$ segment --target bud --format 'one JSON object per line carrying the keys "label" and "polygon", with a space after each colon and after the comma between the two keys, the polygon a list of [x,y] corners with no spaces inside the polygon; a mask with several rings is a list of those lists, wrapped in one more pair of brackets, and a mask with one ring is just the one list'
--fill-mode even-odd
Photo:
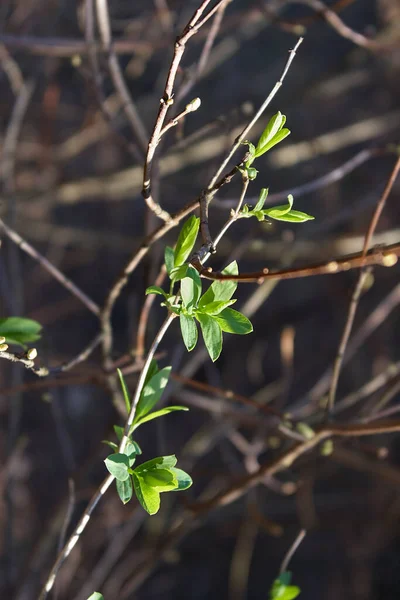
{"label": "bud", "polygon": [[333,441],[331,439],[327,439],[323,444],[321,448],[321,455],[324,456],[328,456],[332,454],[334,449]]}
{"label": "bud", "polygon": [[4,344],[6,342],[6,338],[4,336],[0,336],[0,344]]}
{"label": "bud", "polygon": [[8,349],[8,344],[3,343],[1,344],[0,345],[0,352],[6,352]]}
{"label": "bud", "polygon": [[197,111],[201,104],[201,102],[200,98],[196,97],[198,98],[193,99],[191,102],[186,105],[186,111],[188,112],[192,112]]}
{"label": "bud", "polygon": [[34,360],[37,356],[37,350],[36,348],[32,348],[28,350],[26,354],[28,359],[30,360]]}

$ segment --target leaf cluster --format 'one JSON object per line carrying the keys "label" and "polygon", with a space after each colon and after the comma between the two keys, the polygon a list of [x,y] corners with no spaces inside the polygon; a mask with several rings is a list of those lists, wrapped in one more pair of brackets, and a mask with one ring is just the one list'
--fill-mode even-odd
{"label": "leaf cluster", "polygon": [[259,221],[263,221],[269,218],[280,221],[296,223],[300,223],[314,219],[314,217],[301,211],[293,210],[293,204],[294,200],[292,195],[288,195],[288,204],[276,206],[268,209],[263,209],[268,193],[268,188],[262,188],[260,194],[258,202],[254,208],[245,205],[239,215],[242,218],[247,218],[256,217]]}
{"label": "leaf cluster", "polygon": [[[182,406],[171,406],[158,410],[152,410],[160,399],[169,379],[171,367],[167,367],[159,370],[156,361],[152,361],[136,408],[134,421],[128,433],[124,451],[120,453],[118,444],[110,441],[103,441],[115,451],[105,459],[106,469],[115,477],[117,491],[121,501],[125,504],[131,500],[134,492],[142,507],[151,515],[156,513],[160,506],[160,493],[168,491],[180,491],[188,488],[192,483],[190,476],[180,469],[175,468],[177,460],[174,456],[157,457],[138,466],[133,469],[137,457],[143,453],[136,441],[132,439],[132,435],[139,426],[147,422],[175,411],[188,409]],[[131,402],[129,392],[120,370],[118,370],[127,412],[129,414],[131,410]],[[119,426],[113,426],[119,443],[123,439],[124,429]]]}
{"label": "leaf cluster", "polygon": [[[198,339],[198,333],[197,322],[200,326],[204,342],[212,361],[216,361],[221,354],[223,339],[222,332],[241,335],[249,333],[253,330],[252,324],[244,315],[229,307],[237,301],[232,297],[237,287],[237,283],[232,281],[214,282],[203,295],[200,275],[195,268],[183,262],[189,257],[192,251],[197,237],[199,226],[199,219],[193,215],[185,223],[179,236],[175,249],[167,247],[165,253],[165,263],[171,282],[171,287],[169,295],[161,287],[153,286],[147,288],[146,294],[152,293],[162,295],[166,302],[162,303],[179,316],[182,336],[185,345],[188,351],[192,351],[196,346]],[[237,275],[239,270],[235,260],[222,273]],[[180,290],[178,294],[174,293],[174,284],[180,280]]]}

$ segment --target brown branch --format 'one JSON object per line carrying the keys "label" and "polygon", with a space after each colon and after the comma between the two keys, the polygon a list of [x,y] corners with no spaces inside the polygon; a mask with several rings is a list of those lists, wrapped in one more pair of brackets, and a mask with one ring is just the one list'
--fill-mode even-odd
{"label": "brown branch", "polygon": [[207,22],[226,0],[220,0],[202,19],[201,17],[211,0],[204,0],[194,14],[175,43],[174,53],[168,73],[164,90],[163,97],[161,98],[158,112],[151,136],[148,145],[144,168],[142,194],[147,205],[154,213],[158,217],[166,222],[171,221],[171,216],[165,211],[161,207],[152,197],[151,182],[155,153],[160,140],[160,135],[163,128],[166,116],[169,108],[174,102],[173,95],[175,80],[180,63],[185,50],[186,44],[191,37],[196,34],[203,25]]}
{"label": "brown branch", "polygon": [[19,248],[30,256],[35,260],[70,292],[82,302],[88,309],[90,311],[97,316],[100,316],[100,307],[92,300],[58,269],[49,261],[35,249],[16,232],[8,226],[0,219],[0,231],[4,232]]}
{"label": "brown branch", "polygon": [[191,264],[195,267],[203,278],[211,280],[226,281],[235,281],[247,283],[262,283],[266,280],[279,280],[292,279],[320,275],[333,274],[370,265],[376,265],[390,267],[395,265],[400,255],[400,242],[392,245],[375,248],[368,252],[366,256],[361,253],[352,254],[326,262],[319,263],[312,265],[290,269],[285,269],[271,272],[267,267],[257,272],[234,275],[225,275],[205,267],[195,260],[191,260]]}
{"label": "brown branch", "polygon": [[44,377],[49,374],[49,370],[44,367],[37,368],[35,365],[34,360],[29,359],[26,353],[22,354],[11,353],[7,351],[0,351],[0,357],[14,363],[19,363],[23,364],[25,368],[31,371],[36,375],[40,377]]}
{"label": "brown branch", "polygon": [[[358,303],[368,275],[370,270],[366,269],[361,271],[353,293],[345,325],[339,345],[337,355],[335,359],[328,399],[327,412],[331,414],[334,406],[339,378],[345,352],[353,326]],[[400,169],[400,156],[396,162],[383,193],[378,202],[370,222],[364,241],[361,257],[365,258],[367,254],[371,241],[387,199],[392,189]]]}

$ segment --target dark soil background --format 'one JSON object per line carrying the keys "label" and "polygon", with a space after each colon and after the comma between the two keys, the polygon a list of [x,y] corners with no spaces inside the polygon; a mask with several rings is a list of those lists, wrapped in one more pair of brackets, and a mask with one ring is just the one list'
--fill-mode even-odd
{"label": "dark soil background", "polygon": [[[113,489],[109,491],[59,575],[53,599],[84,600],[96,589],[107,599],[266,599],[283,557],[302,526],[309,532],[289,565],[305,599],[378,600],[398,598],[400,585],[400,444],[396,435],[338,441],[329,459],[316,450],[242,498],[199,519],[185,537],[162,552],[172,522],[185,503],[218,489],[253,466],[271,459],[288,443],[259,412],[173,381],[163,401],[192,405],[191,411],[149,424],[137,437],[146,459],[174,452],[196,482],[184,495],[163,494],[160,513],[149,519],[135,501],[123,507]],[[308,6],[277,1],[237,0],[230,2],[204,73],[175,111],[199,95],[202,107],[166,136],[160,165],[159,200],[172,213],[199,195],[247,119],[271,91],[301,31],[306,36],[281,90],[251,136],[254,142],[271,115],[280,109],[285,115],[292,135],[257,164],[260,174],[248,191],[253,200],[262,186],[274,193],[289,190],[329,173],[366,148],[382,151],[342,178],[311,193],[295,193],[295,207],[317,217],[304,225],[260,224],[245,219],[230,229],[211,264],[217,270],[236,257],[243,272],[326,260],[360,250],[375,205],[381,194],[396,160],[388,145],[400,143],[400,12],[397,0],[362,0],[328,3],[350,28],[386,46],[385,52],[360,47],[333,29],[320,14]],[[99,52],[101,86],[112,113],[111,125],[102,116],[84,43],[84,2],[60,0],[0,0],[0,147],[2,166],[0,216],[102,307],[110,288],[144,236],[159,223],[147,213],[140,193],[142,165],[128,149],[134,138],[110,77],[105,55]],[[101,351],[67,373],[40,381],[20,365],[0,362],[0,599],[35,599],[57,554],[68,505],[73,509],[68,532],[105,476],[103,439],[112,437],[112,425],[124,422],[114,407],[101,369]],[[162,343],[160,365],[172,364],[174,372],[300,414],[328,390],[314,387],[334,361],[358,272],[351,272],[281,282],[275,286],[239,285],[237,306],[248,306],[255,333],[246,337],[226,336],[222,357],[213,365],[200,347],[191,355],[185,353],[176,324]],[[76,356],[100,330],[97,319],[38,264],[3,236],[0,251],[0,316],[21,315],[38,320],[44,326],[37,363],[54,367]],[[148,133],[152,130],[176,38],[200,2],[185,0],[109,1],[113,40],[130,40],[131,48],[118,54],[126,82]],[[353,332],[367,327],[369,334],[344,367],[338,389],[338,402],[400,360],[399,267],[374,269],[371,286],[361,299]],[[146,286],[155,281],[165,243],[175,244],[177,228],[154,246],[121,295],[113,315],[115,361],[135,349],[138,320]],[[4,177],[5,141],[18,97],[18,70],[32,91],[18,137],[13,176]],[[373,243],[390,244],[400,240],[399,182],[395,183]],[[210,209],[211,230],[215,236],[238,197],[239,180],[223,188]],[[177,92],[193,71],[209,30],[209,24],[189,41],[178,76]],[[337,418],[347,422],[369,410],[387,389],[383,387]],[[163,318],[165,311],[154,302],[146,338],[149,345]],[[386,298],[381,322],[366,321]],[[244,441],[260,443],[261,455],[243,450]],[[393,391],[389,405],[394,408],[400,397]],[[126,376],[129,387],[134,390],[136,375]],[[74,481],[74,499],[67,484]]]}

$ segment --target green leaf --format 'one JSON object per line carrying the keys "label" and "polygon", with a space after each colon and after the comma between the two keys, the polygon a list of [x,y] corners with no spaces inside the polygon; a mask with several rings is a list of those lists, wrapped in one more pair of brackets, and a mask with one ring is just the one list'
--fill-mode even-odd
{"label": "green leaf", "polygon": [[171,367],[165,367],[153,376],[144,387],[137,405],[134,423],[137,422],[140,417],[143,416],[152,410],[159,400],[168,382],[171,370]]}
{"label": "green leaf", "polygon": [[269,595],[271,600],[292,600],[297,597],[300,593],[300,588],[296,586],[289,585],[291,580],[291,574],[288,570],[279,576],[273,583]]}
{"label": "green leaf", "polygon": [[120,369],[117,369],[118,374],[123,393],[127,414],[129,415],[131,407],[128,388],[127,387],[122,373]]}
{"label": "green leaf", "polygon": [[287,222],[300,223],[305,222],[310,220],[314,220],[314,217],[308,214],[299,211],[293,210],[289,212],[281,217],[271,217],[275,219],[275,220]]}
{"label": "green leaf", "polygon": [[141,450],[137,443],[130,439],[126,442],[125,448],[123,452],[123,454],[127,456],[128,458],[129,467],[132,467],[136,459],[136,456],[141,454]]}
{"label": "green leaf", "polygon": [[[217,301],[229,301],[237,289],[237,281],[215,281],[202,296],[199,302],[199,309],[212,302]],[[222,274],[233,275],[238,275],[238,266],[236,261],[232,261],[222,272]]]}
{"label": "green leaf", "polygon": [[139,502],[144,509],[148,514],[152,515],[157,513],[160,507],[160,494],[155,490],[144,482],[142,477],[134,473],[133,474],[133,481],[135,493]]}
{"label": "green leaf", "polygon": [[286,137],[290,135],[290,130],[286,128],[284,128],[276,134],[274,138],[269,141],[269,143],[264,146],[263,146],[262,150],[261,150],[256,153],[256,157],[259,157],[264,154],[286,138]]}
{"label": "green leaf", "polygon": [[182,265],[189,257],[196,241],[199,229],[200,219],[192,215],[185,223],[182,228],[178,238],[174,253],[174,266],[176,267]]}
{"label": "green leaf", "polygon": [[132,480],[130,476],[129,478],[124,481],[116,480],[116,486],[118,494],[123,504],[127,504],[131,500],[133,493],[133,489]]}
{"label": "green leaf", "polygon": [[150,486],[154,489],[159,492],[165,492],[174,490],[178,487],[178,483],[177,479],[172,472],[168,469],[161,469],[157,468],[149,471],[143,471],[141,474],[145,483]]}
{"label": "green leaf", "polygon": [[223,310],[236,302],[236,300],[229,300],[225,301],[214,301],[202,307],[200,311],[201,312],[212,316],[217,315]]}
{"label": "green leaf", "polygon": [[[222,334],[220,325],[217,321],[218,317],[212,317],[208,315],[197,312],[196,317],[200,323],[204,341],[207,349],[212,361],[215,362],[220,355],[222,348]],[[230,310],[229,308],[224,310]]]}
{"label": "green leaf", "polygon": [[170,246],[166,246],[164,253],[164,260],[168,274],[169,276],[174,266],[174,250]]}
{"label": "green leaf", "polygon": [[117,438],[119,442],[121,441],[123,436],[124,428],[120,426],[114,425],[113,428]]}
{"label": "green leaf", "polygon": [[161,295],[165,298],[167,298],[167,294],[166,293],[162,288],[158,286],[152,285],[147,288],[145,292],[146,295],[153,294]]}
{"label": "green leaf", "polygon": [[189,409],[183,406],[170,406],[159,410],[146,415],[146,416],[142,417],[135,422],[130,431],[131,434],[135,430],[141,425],[145,423],[160,417],[168,414],[172,412],[181,411],[188,411]]}
{"label": "green leaf", "polygon": [[90,600],[104,600],[104,598],[102,594],[97,592],[95,592],[87,599]]}
{"label": "green leaf", "polygon": [[190,476],[184,471],[175,467],[171,467],[169,471],[173,472],[177,480],[178,484],[178,487],[173,491],[183,491],[187,489],[191,486],[193,482]]}
{"label": "green leaf", "polygon": [[247,334],[253,331],[253,327],[251,323],[248,318],[241,313],[233,309],[227,308],[214,318],[217,322],[222,331],[229,333],[237,334],[242,335]]}
{"label": "green leaf", "polygon": [[177,459],[175,455],[168,455],[154,458],[139,465],[135,468],[134,472],[141,474],[145,472],[159,468],[162,469],[167,469],[175,466],[177,462]]}
{"label": "green leaf", "polygon": [[27,343],[34,342],[40,338],[40,331],[42,330],[42,326],[37,322],[30,319],[19,317],[7,317],[9,318],[0,319],[0,336],[5,337],[7,343],[19,345],[25,348]]}
{"label": "green leaf", "polygon": [[181,281],[181,290],[182,300],[185,307],[190,311],[191,308],[196,307],[201,294],[201,281],[198,271],[192,267],[188,267],[187,274]]}
{"label": "green leaf", "polygon": [[278,111],[270,120],[266,128],[259,139],[255,152],[254,158],[261,156],[281,141],[291,133],[288,129],[282,129],[286,121],[286,117]]}
{"label": "green leaf", "polygon": [[265,201],[268,195],[268,188],[262,188],[260,192],[259,199],[257,203],[252,212],[255,212],[260,211],[264,208]]}
{"label": "green leaf", "polygon": [[189,352],[193,350],[197,343],[198,338],[198,334],[197,327],[195,321],[192,317],[181,312],[180,317],[180,326],[183,340],[186,347]]}
{"label": "green leaf", "polygon": [[275,219],[278,219],[282,217],[291,211],[293,204],[293,197],[290,193],[290,195],[288,195],[288,203],[284,205],[281,205],[273,207],[272,208],[263,210],[263,213],[268,216]]}
{"label": "green leaf", "polygon": [[117,480],[122,481],[126,481],[129,476],[129,461],[128,457],[124,454],[119,453],[115,453],[107,457],[104,461],[107,469]]}
{"label": "green leaf", "polygon": [[179,266],[172,269],[170,273],[170,277],[171,281],[175,282],[179,281],[185,277],[187,273],[189,267],[188,263],[183,265]]}
{"label": "green leaf", "polygon": [[106,440],[102,440],[102,443],[109,446],[110,447],[115,451],[119,450],[118,449],[118,445],[113,442]]}

